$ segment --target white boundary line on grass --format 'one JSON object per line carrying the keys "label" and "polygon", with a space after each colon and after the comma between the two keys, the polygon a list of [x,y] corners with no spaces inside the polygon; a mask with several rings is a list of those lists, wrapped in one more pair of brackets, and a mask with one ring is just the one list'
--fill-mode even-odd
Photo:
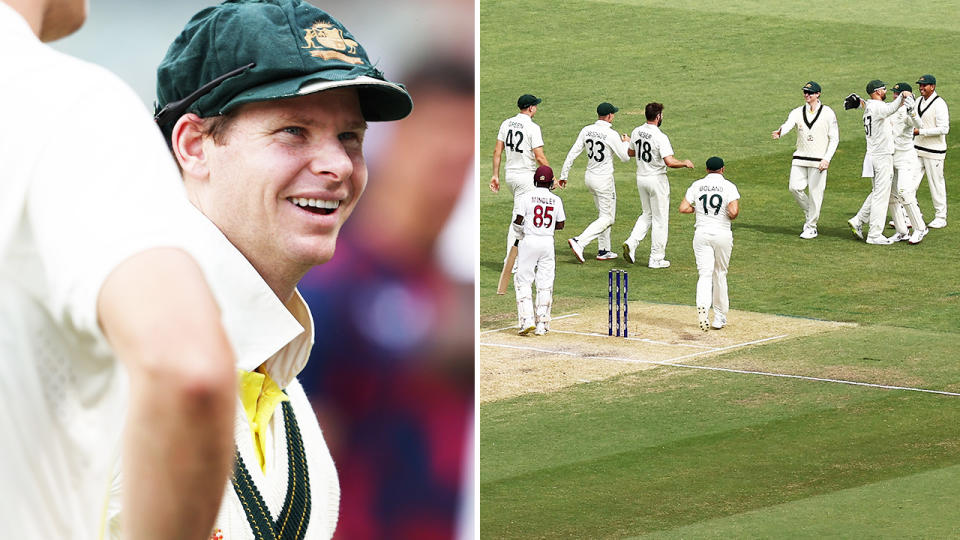
{"label": "white boundary line on grass", "polygon": [[699,356],[713,352],[723,351],[782,338],[788,335],[781,335],[745,343],[714,349],[710,351],[681,356],[669,361],[656,361],[622,357],[585,355],[571,352],[531,347],[479,342],[477,345],[547,353],[579,358],[586,358],[675,367],[732,373],[764,376],[833,383],[892,390],[901,390],[960,397],[960,393],[927,389],[869,383],[854,381],[787,374],[698,365],[673,363],[673,361]]}

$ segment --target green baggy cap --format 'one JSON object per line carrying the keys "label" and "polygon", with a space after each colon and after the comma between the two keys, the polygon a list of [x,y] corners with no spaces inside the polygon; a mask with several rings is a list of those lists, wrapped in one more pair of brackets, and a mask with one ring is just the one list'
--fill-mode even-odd
{"label": "green baggy cap", "polygon": [[353,87],[357,89],[363,116],[367,121],[387,121],[403,119],[412,112],[413,102],[403,85],[389,81],[370,62],[365,50],[342,24],[325,12],[302,0],[228,0],[219,5],[202,10],[193,17],[172,44],[157,71],[157,122],[168,136],[177,119],[185,113],[194,113],[201,117],[220,116],[243,104],[305,95],[334,88]]}
{"label": "green baggy cap", "polygon": [[872,80],[867,84],[866,89],[867,94],[872,94],[877,90],[886,86],[884,82],[880,80]]}

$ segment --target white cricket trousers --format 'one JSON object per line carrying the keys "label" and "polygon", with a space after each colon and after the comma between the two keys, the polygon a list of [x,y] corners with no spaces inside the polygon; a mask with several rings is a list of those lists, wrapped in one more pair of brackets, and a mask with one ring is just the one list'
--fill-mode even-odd
{"label": "white cricket trousers", "polygon": [[[555,253],[553,236],[527,235],[520,241],[518,252],[518,270],[515,276],[514,284],[521,328],[535,322],[548,326],[551,319],[550,315],[552,304],[552,291],[555,275]],[[537,289],[536,312],[535,320],[531,285],[535,283]]]}
{"label": "white cricket trousers", "polygon": [[871,154],[870,158],[873,166],[872,190],[870,196],[870,207],[868,239],[878,239],[882,237],[887,218],[887,212],[890,200],[891,187],[893,176],[893,154]]}
{"label": "white cricket trousers", "polygon": [[[516,207],[516,202],[518,197],[534,189],[533,177],[535,171],[506,171],[505,178],[506,184],[513,194],[513,207]],[[518,236],[512,225],[513,220],[515,216],[511,215],[508,225],[506,249],[504,260],[505,264],[511,248],[517,240]]]}
{"label": "white cricket trousers", "polygon": [[612,175],[597,175],[586,172],[585,177],[585,184],[593,196],[595,205],[598,212],[598,218],[587,226],[582,233],[576,236],[578,244],[584,247],[594,239],[598,239],[598,250],[603,251],[609,251],[611,247],[611,238],[610,234],[611,228],[615,221],[616,209],[616,194],[614,178]]}
{"label": "white cricket trousers", "polygon": [[945,220],[947,216],[947,203],[944,173],[944,160],[925,157],[919,158],[921,164],[922,174],[926,174],[927,179],[935,214],[934,218],[941,218]]}
{"label": "white cricket trousers", "polygon": [[637,186],[641,202],[642,212],[626,242],[635,248],[644,238],[649,230],[651,234],[651,242],[650,261],[657,261],[665,258],[665,248],[668,238],[669,200],[670,188],[666,174],[643,176],[637,176]]}
{"label": "white cricket trousers", "polygon": [[792,165],[788,186],[795,199],[805,214],[804,230],[812,229],[816,231],[826,185],[827,170],[820,171],[815,165],[811,167]]}
{"label": "white cricket trousers", "polygon": [[693,241],[693,247],[698,273],[698,277],[696,293],[696,304],[698,308],[708,309],[713,306],[715,317],[718,313],[725,319],[729,309],[727,275],[733,244],[732,230],[702,230],[698,228],[695,233]]}
{"label": "white cricket trousers", "polygon": [[922,176],[919,159],[913,148],[905,151],[895,151],[893,160],[894,172],[893,182],[891,188],[891,212],[897,232],[904,234],[908,232],[907,224],[901,212],[896,211],[896,205],[902,206],[911,225],[915,231],[924,230],[926,226],[921,213],[916,196],[916,192]]}

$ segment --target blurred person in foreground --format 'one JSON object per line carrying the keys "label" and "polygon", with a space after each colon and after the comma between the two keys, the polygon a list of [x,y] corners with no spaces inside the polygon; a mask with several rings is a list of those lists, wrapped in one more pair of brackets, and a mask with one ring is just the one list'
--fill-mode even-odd
{"label": "blurred person in foreground", "polygon": [[0,73],[0,114],[7,128],[0,133],[0,365],[4,413],[0,417],[0,537],[12,539],[95,538],[101,533],[110,480],[121,456],[128,488],[120,502],[132,525],[123,531],[124,537],[142,539],[201,539],[209,536],[232,460],[231,436],[236,392],[233,353],[221,320],[221,310],[204,277],[211,264],[197,264],[204,252],[191,242],[207,224],[185,198],[173,163],[141,102],[125,84],[105,70],[60,53],[44,44],[75,32],[87,18],[85,0],[0,0]]}
{"label": "blurred person in foreground", "polygon": [[[372,169],[365,202],[344,230],[337,255],[330,263],[307,274],[300,289],[312,308],[318,330],[317,346],[302,379],[323,426],[342,479],[341,515],[336,537],[346,539],[382,538],[441,539],[455,536],[459,501],[464,483],[462,470],[473,410],[474,301],[473,284],[458,284],[440,269],[435,258],[436,242],[463,189],[474,156],[473,63],[436,60],[405,78],[410,92],[419,105],[410,117],[397,123]],[[473,244],[473,236],[461,240]]]}

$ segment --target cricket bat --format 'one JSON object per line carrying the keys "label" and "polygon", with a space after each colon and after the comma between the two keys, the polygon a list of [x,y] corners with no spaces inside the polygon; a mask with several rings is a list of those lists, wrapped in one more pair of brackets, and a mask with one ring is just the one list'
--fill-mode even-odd
{"label": "cricket bat", "polygon": [[511,272],[518,255],[518,245],[519,241],[518,239],[511,248],[501,273],[498,285],[497,292],[498,295],[503,295],[506,293],[512,272]]}

